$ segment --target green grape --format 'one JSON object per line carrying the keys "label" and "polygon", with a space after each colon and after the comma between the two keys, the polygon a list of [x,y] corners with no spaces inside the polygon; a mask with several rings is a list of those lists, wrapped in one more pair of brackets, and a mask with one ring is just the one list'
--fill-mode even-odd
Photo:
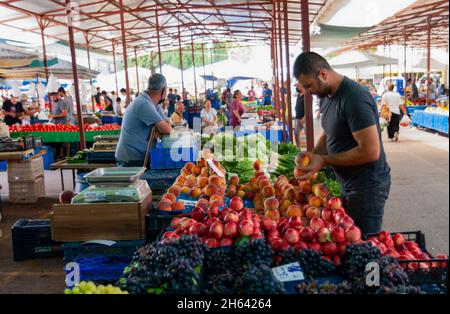
{"label": "green grape", "polygon": [[72,293],[75,294],[80,294],[81,291],[79,287],[75,286],[72,290]]}
{"label": "green grape", "polygon": [[72,290],[68,288],[67,287],[64,291],[65,294],[72,294]]}

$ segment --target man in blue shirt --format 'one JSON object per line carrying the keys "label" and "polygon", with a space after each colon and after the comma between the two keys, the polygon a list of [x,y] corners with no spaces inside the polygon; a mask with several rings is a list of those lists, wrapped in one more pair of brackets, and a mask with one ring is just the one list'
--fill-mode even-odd
{"label": "man in blue shirt", "polygon": [[269,88],[267,83],[264,84],[263,96],[262,94],[264,101],[264,105],[267,106],[272,104],[272,90]]}
{"label": "man in blue shirt", "polygon": [[167,84],[165,77],[161,74],[155,73],[149,79],[147,90],[137,97],[128,107],[123,119],[120,136],[115,155],[118,166],[127,167],[142,167],[144,164],[145,157],[151,133],[153,133],[153,138],[157,137],[164,134],[170,134],[172,129],[165,115],[161,114],[160,105],[166,97]]}

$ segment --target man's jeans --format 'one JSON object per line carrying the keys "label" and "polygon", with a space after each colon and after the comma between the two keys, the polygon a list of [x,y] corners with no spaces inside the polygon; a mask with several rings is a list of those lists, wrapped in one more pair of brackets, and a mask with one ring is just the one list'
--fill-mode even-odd
{"label": "man's jeans", "polygon": [[116,161],[117,167],[143,167],[144,163],[144,161],[118,161],[120,160]]}
{"label": "man's jeans", "polygon": [[343,205],[349,216],[353,218],[355,225],[361,228],[362,234],[377,233],[381,231],[383,219],[385,202],[388,198],[391,186],[391,181],[389,178],[389,182],[383,183],[376,187],[358,191],[343,191]]}

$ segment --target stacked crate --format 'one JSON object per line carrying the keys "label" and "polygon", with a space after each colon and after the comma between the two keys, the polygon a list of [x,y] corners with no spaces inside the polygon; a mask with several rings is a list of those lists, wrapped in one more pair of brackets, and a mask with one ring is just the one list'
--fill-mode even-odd
{"label": "stacked crate", "polygon": [[24,161],[8,161],[9,200],[12,203],[36,203],[38,199],[45,196],[44,170],[43,159],[44,158],[40,157],[39,158],[31,159]]}

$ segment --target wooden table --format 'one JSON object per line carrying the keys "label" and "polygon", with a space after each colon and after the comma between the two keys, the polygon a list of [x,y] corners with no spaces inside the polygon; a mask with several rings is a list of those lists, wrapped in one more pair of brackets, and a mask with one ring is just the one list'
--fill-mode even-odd
{"label": "wooden table", "polygon": [[96,163],[90,163],[86,162],[78,163],[70,163],[66,160],[61,160],[50,165],[50,170],[60,170],[62,189],[63,191],[64,189],[64,179],[63,170],[72,170],[73,186],[75,189],[75,170],[86,170],[91,171],[100,168],[105,168],[116,167],[116,163],[106,163],[102,164]]}

